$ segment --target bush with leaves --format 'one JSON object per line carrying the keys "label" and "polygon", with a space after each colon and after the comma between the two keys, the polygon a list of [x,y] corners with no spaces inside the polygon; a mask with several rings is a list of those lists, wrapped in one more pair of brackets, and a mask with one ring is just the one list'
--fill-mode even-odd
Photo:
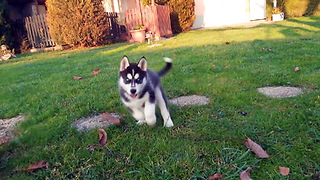
{"label": "bush with leaves", "polygon": [[6,45],[10,47],[8,48],[13,48],[14,44],[14,41],[11,28],[9,21],[8,14],[7,9],[8,11],[8,6],[7,1],[0,1],[0,45]]}
{"label": "bush with leaves", "polygon": [[104,11],[102,4],[100,0],[46,0],[47,12],[47,18],[49,29],[50,34],[56,43],[61,45],[66,44],[73,46],[79,46],[86,47],[93,46],[102,45],[106,43],[110,40],[109,26],[106,13]]}

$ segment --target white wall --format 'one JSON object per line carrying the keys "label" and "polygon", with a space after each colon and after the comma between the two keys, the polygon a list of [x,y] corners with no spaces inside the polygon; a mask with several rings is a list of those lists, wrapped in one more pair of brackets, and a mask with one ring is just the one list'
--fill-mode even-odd
{"label": "white wall", "polygon": [[195,10],[196,18],[192,28],[211,27],[216,27],[241,23],[250,21],[250,0],[195,0]]}

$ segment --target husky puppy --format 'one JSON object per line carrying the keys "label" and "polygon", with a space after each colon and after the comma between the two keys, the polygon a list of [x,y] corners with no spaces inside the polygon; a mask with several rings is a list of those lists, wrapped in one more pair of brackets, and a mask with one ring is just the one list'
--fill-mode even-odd
{"label": "husky puppy", "polygon": [[128,57],[124,56],[121,61],[120,66],[119,78],[118,83],[119,87],[119,91],[121,99],[124,104],[128,109],[139,125],[146,123],[150,126],[154,126],[156,122],[155,107],[158,103],[164,123],[164,127],[172,127],[173,123],[168,110],[166,98],[161,85],[160,78],[166,74],[170,70],[172,66],[172,60],[169,58],[163,58],[166,62],[166,66],[159,72],[155,72],[147,68],[147,61],[145,57],[142,57],[138,63],[130,63]]}

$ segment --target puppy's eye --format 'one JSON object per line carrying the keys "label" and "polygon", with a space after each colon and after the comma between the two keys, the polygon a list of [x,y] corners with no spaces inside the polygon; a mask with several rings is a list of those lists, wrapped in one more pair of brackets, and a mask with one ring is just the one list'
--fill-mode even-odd
{"label": "puppy's eye", "polygon": [[132,81],[128,78],[126,78],[125,80],[125,84],[126,82],[127,84],[131,82]]}
{"label": "puppy's eye", "polygon": [[141,82],[142,84],[142,79],[140,78],[139,78],[135,81],[140,84]]}

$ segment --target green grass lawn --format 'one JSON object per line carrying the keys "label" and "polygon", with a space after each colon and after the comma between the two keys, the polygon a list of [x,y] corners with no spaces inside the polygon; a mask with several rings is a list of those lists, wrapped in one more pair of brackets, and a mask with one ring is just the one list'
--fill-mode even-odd
{"label": "green grass lawn", "polygon": [[[0,177],[6,179],[206,179],[214,173],[224,174],[227,179],[239,179],[239,173],[260,160],[250,173],[253,179],[310,179],[320,171],[320,15],[287,20],[273,24],[266,24],[251,28],[242,27],[193,31],[180,34],[166,41],[157,42],[162,45],[151,48],[146,44],[119,44],[96,48],[57,52],[18,55],[17,59],[0,63],[0,118],[11,118],[23,113],[26,117],[26,121],[20,123],[15,133],[19,137],[8,145],[0,145]],[[123,55],[127,55],[131,61],[137,60],[142,56],[148,58],[148,67],[158,71],[164,66],[163,57],[173,58],[173,70],[162,79],[164,88],[168,97],[172,98],[184,95],[205,95],[211,99],[209,105],[181,108],[173,105],[169,106],[175,126],[169,129],[162,127],[162,121],[158,112],[158,122],[156,127],[138,126],[122,105],[118,94],[117,79],[120,61]],[[97,129],[87,132],[78,132],[71,125],[76,119],[104,112],[116,112],[127,116],[121,120],[124,125],[105,128],[108,138],[106,146],[91,152],[86,149],[88,145],[98,141]],[[296,97],[279,99],[269,98],[259,93],[256,88],[264,86],[292,86],[305,88],[305,93]],[[271,157],[267,159],[260,159],[246,149],[243,139],[250,138],[262,146]],[[42,160],[47,161],[52,166],[33,172],[21,172],[31,164]],[[279,166],[290,167],[289,177],[282,177],[278,170]],[[102,69],[99,74],[92,76],[90,72],[95,69]],[[83,80],[74,80],[72,76],[82,76]],[[300,72],[294,72],[294,67],[300,67]],[[241,115],[239,111],[248,112],[246,116]]]}

